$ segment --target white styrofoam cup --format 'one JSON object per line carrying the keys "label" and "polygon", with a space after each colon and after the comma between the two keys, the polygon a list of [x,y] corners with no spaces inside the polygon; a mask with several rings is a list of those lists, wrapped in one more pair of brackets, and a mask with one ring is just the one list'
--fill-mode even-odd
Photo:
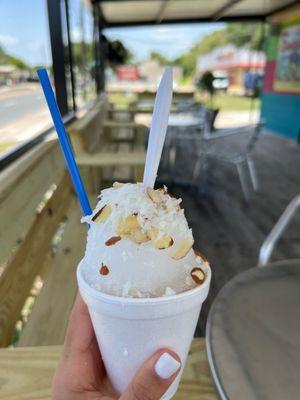
{"label": "white styrofoam cup", "polygon": [[162,398],[164,400],[171,399],[176,392],[198,320],[202,304],[206,299],[209,289],[211,277],[211,270],[207,266],[206,273],[206,279],[202,285],[190,290],[176,295],[153,298],[127,298],[109,295],[92,288],[86,281],[83,273],[85,266],[84,258],[80,263],[77,270],[77,277],[80,294],[88,307],[92,322],[106,370],[109,378],[116,391],[120,394],[124,391],[141,365],[154,353],[161,348],[171,349],[179,355],[183,366],[176,379]]}

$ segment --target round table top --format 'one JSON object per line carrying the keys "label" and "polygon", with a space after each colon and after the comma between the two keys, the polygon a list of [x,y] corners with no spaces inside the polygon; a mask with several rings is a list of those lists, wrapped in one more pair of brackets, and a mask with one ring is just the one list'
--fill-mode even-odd
{"label": "round table top", "polygon": [[230,281],[219,293],[211,308],[207,324],[206,341],[209,362],[216,385],[222,399],[239,400],[294,400],[300,398],[300,260],[289,260],[289,261],[273,263],[263,268],[253,268],[240,274]]}
{"label": "round table top", "polygon": [[168,126],[175,126],[184,127],[201,125],[203,121],[200,117],[197,117],[191,113],[180,113],[178,114],[170,114],[168,122]]}

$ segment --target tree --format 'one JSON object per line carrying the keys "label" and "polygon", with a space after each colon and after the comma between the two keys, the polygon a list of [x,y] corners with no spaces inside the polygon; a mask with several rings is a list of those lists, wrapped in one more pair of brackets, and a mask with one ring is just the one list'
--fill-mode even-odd
{"label": "tree", "polygon": [[228,24],[226,27],[226,35],[230,43],[234,44],[238,47],[245,47],[251,50],[263,50],[263,41],[265,30],[265,25],[252,23],[254,24],[234,24]]}
{"label": "tree", "polygon": [[10,55],[5,52],[1,46],[0,47],[0,65],[10,64],[11,65],[15,66],[20,69],[23,70],[30,70],[30,67],[22,60],[14,56]]}
{"label": "tree", "polygon": [[198,82],[197,86],[201,89],[208,93],[210,97],[210,107],[212,107],[213,101],[213,97],[215,89],[214,88],[213,84],[214,78],[213,74],[209,71],[206,71],[202,76]]}
{"label": "tree", "polygon": [[232,23],[225,26],[225,27],[206,36],[197,44],[192,47],[189,51],[176,59],[175,62],[183,68],[185,76],[189,76],[196,70],[197,58],[210,52],[214,49],[231,43],[237,47],[245,47],[251,50],[262,50],[263,46],[263,41],[265,30],[265,26],[260,23]]}
{"label": "tree", "polygon": [[[122,42],[118,40],[112,41],[108,39],[104,35],[102,36],[104,51],[105,49],[105,58],[109,65],[112,67],[130,62],[132,55],[130,51],[124,46]],[[72,42],[72,51],[73,61],[74,65],[81,69],[89,68],[91,69],[95,62],[94,49],[94,43],[87,43],[85,42],[82,46],[82,42]]]}
{"label": "tree", "polygon": [[0,45],[0,65],[3,64],[5,64],[6,59],[6,55],[4,51]]}
{"label": "tree", "polygon": [[7,55],[7,60],[8,64],[14,65],[15,66],[19,69],[24,70],[30,70],[30,67],[24,62],[20,59],[16,57],[9,55]]}
{"label": "tree", "polygon": [[130,51],[125,47],[121,41],[117,40],[112,41],[108,40],[107,41],[107,46],[106,44],[107,52],[106,50],[107,61],[113,66],[124,64],[128,63],[132,57],[132,55]]}
{"label": "tree", "polygon": [[167,59],[166,57],[159,53],[155,51],[152,51],[150,55],[150,59],[158,62],[160,66],[165,66],[174,64],[174,61]]}

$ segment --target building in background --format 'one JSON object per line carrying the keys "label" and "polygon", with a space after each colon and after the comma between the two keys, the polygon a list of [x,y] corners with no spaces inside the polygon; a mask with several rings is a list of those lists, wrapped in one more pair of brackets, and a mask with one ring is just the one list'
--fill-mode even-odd
{"label": "building in background", "polygon": [[265,120],[267,128],[294,139],[300,142],[300,7],[299,5],[275,14],[269,19],[270,25],[270,30],[267,41],[266,47],[267,61],[266,65],[262,97],[262,107],[261,116]]}
{"label": "building in background", "polygon": [[29,76],[29,72],[25,70],[22,70],[13,65],[0,65],[0,86],[3,85],[8,85],[20,82],[26,80]]}
{"label": "building in background", "polygon": [[245,94],[248,90],[247,86],[251,80],[255,79],[256,76],[262,75],[265,64],[265,56],[263,52],[253,51],[243,48],[238,48],[230,44],[215,49],[211,52],[198,58],[197,65],[197,74],[199,77],[206,71],[211,71],[216,76],[222,75],[223,76],[227,75],[228,81],[229,81],[228,92],[239,94]]}
{"label": "building in background", "polygon": [[[148,83],[157,85],[164,71],[165,67],[166,66],[162,66],[155,60],[146,60],[139,64],[139,68],[140,74],[143,80]],[[173,66],[173,78],[175,85],[178,84],[182,76],[182,68],[178,66]]]}

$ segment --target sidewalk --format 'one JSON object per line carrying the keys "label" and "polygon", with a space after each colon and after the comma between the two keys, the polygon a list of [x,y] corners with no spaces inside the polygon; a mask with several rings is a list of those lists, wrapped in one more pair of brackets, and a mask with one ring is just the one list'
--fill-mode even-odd
{"label": "sidewalk", "polygon": [[[254,109],[251,113],[248,111],[223,111],[221,110],[218,115],[215,124],[215,129],[230,128],[234,128],[257,123],[259,120],[259,111]],[[151,119],[151,114],[141,114],[143,113],[137,115],[135,119],[137,123],[143,124],[150,127]]]}
{"label": "sidewalk", "polygon": [[257,110],[253,110],[252,112],[248,111],[223,111],[221,110],[218,115],[215,124],[215,129],[229,128],[233,128],[257,123],[259,120],[259,116],[260,112]]}
{"label": "sidewalk", "polygon": [[19,96],[23,96],[28,93],[29,94],[35,92],[41,91],[40,86],[38,83],[32,82],[33,83],[30,82],[26,83],[21,83],[9,86],[0,86],[0,99],[7,99],[13,97]]}
{"label": "sidewalk", "polygon": [[49,127],[50,125],[50,116],[43,99],[40,85],[35,82],[27,82],[10,86],[0,87],[0,153],[7,150],[20,142],[28,140],[33,136]]}

